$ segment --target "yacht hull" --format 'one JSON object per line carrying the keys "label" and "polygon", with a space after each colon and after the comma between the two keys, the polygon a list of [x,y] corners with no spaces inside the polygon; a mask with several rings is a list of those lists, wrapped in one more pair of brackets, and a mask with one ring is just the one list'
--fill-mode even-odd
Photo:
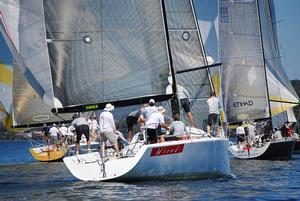
{"label": "yacht hull", "polygon": [[173,141],[147,145],[142,145],[138,152],[133,157],[119,158],[121,159],[111,158],[103,163],[98,152],[93,153],[68,157],[63,159],[67,167],[74,176],[81,180],[116,181],[126,181],[149,180],[156,179],[163,180],[182,179],[205,178],[213,177],[230,174],[230,165],[229,154],[227,149],[229,140],[221,138],[210,138],[206,137],[204,138],[178,141]]}
{"label": "yacht hull", "polygon": [[283,141],[267,142],[263,144],[264,145],[258,147],[240,148],[236,145],[230,145],[229,148],[231,154],[240,159],[252,159],[273,160],[284,160],[291,159],[294,151],[296,141],[294,140],[281,140]]}
{"label": "yacht hull", "polygon": [[[46,146],[34,147],[29,148],[29,151],[33,157],[37,160],[41,162],[50,162],[63,161],[63,158],[66,156],[70,155],[74,155],[75,151],[75,145],[73,144],[66,147],[60,148],[58,149],[50,148]],[[86,143],[80,143],[81,151],[83,152],[87,152],[87,147]],[[98,142],[92,142],[91,145],[91,149],[97,149],[99,144]]]}

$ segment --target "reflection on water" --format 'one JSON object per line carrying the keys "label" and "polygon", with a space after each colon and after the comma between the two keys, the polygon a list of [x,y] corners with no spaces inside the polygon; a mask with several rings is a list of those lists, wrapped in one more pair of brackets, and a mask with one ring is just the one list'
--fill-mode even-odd
{"label": "reflection on water", "polygon": [[40,200],[44,199],[51,200],[232,200],[300,200],[300,155],[294,155],[294,160],[284,161],[236,160],[238,159],[231,159],[231,166],[232,176],[223,178],[199,180],[186,180],[162,182],[161,181],[141,182],[134,183],[90,182],[79,181],[70,174],[63,162],[44,163],[32,161],[29,157],[28,163],[9,165],[0,164],[0,200]]}

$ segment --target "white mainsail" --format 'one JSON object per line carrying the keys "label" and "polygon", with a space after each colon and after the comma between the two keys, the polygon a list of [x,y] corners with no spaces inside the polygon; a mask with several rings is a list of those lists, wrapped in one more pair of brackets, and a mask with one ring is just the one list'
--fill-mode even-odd
{"label": "white mainsail", "polygon": [[223,65],[222,73],[224,94],[223,94],[229,122],[234,122],[257,119],[262,119],[270,117],[276,118],[276,115],[282,113],[298,104],[298,98],[282,67],[274,25],[272,11],[272,2],[267,0],[258,1],[254,0],[244,1],[234,1],[220,0],[220,58]]}
{"label": "white mainsail", "polygon": [[220,43],[219,44],[220,60],[222,63],[222,81],[223,97],[226,115],[229,123],[233,123],[250,119],[266,118],[269,117],[269,112],[266,81],[264,66],[263,51],[260,32],[259,21],[257,10],[257,5],[255,0],[249,1],[234,1],[220,0],[219,3],[220,12],[219,31],[220,31],[219,38]]}

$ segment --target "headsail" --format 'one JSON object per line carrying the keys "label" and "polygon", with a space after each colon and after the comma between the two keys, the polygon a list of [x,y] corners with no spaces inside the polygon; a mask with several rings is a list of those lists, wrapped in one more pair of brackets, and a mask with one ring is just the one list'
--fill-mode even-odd
{"label": "headsail", "polygon": [[228,122],[231,123],[237,122],[249,119],[257,119],[269,117],[269,107],[266,87],[266,75],[264,66],[263,51],[262,47],[259,20],[257,9],[257,1],[255,0],[242,1],[220,0],[219,4],[220,18],[219,24],[220,38],[219,48],[220,60],[222,63],[222,79],[223,99]]}
{"label": "headsail", "polygon": [[285,72],[282,64],[279,50],[277,37],[276,30],[276,21],[274,7],[272,0],[264,0],[262,1],[258,1],[259,5],[259,10],[261,26],[261,30],[263,42],[265,61],[267,72],[268,85],[269,93],[269,97],[271,105],[271,112],[273,117],[279,114],[283,113],[285,114],[281,117],[282,121],[280,124],[288,120],[288,116],[286,111],[297,105],[299,99],[287,76]]}
{"label": "headsail", "polygon": [[[13,85],[12,96],[8,97],[13,101],[11,112],[13,114],[9,117],[12,119],[8,122],[13,122],[13,126],[23,126],[42,125],[42,122],[53,122],[67,120],[63,117],[61,118],[51,114],[50,110],[54,105],[53,98],[49,98],[41,83],[36,78],[33,74],[34,68],[33,70],[26,64],[24,60],[22,55],[18,52],[11,38],[6,31],[10,29],[4,25],[6,25],[3,18],[1,18],[0,23],[0,32],[3,42],[1,46],[5,51],[8,59],[10,57],[10,65],[12,65],[13,71]],[[47,69],[47,66],[40,65],[39,69],[35,69],[41,71],[41,69]],[[28,48],[32,47],[32,44],[28,44]],[[45,96],[49,101],[45,103]],[[26,44],[21,48],[26,48]],[[46,74],[47,70],[42,73]],[[28,33],[24,35],[28,35]]]}
{"label": "headsail", "polygon": [[197,126],[202,126],[203,120],[207,118],[208,110],[206,102],[209,92],[213,90],[207,68],[198,68],[207,65],[206,59],[201,39],[199,30],[194,11],[194,6],[191,0],[165,0],[167,27],[168,34],[173,67],[176,72],[182,72],[176,74],[176,80],[177,84],[182,86],[189,91],[191,100],[191,110],[194,114],[194,120]]}

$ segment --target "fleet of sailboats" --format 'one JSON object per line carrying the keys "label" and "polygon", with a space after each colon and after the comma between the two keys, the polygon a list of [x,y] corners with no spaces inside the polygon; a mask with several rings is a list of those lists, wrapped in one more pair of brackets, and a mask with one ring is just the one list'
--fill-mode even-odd
{"label": "fleet of sailboats", "polygon": [[[36,157],[42,153],[40,161],[49,161],[62,159],[72,174],[80,180],[121,181],[212,177],[230,174],[230,162],[228,148],[235,157],[244,159],[257,158],[266,159],[291,158],[295,145],[295,139],[271,140],[244,147],[230,143],[226,137],[212,137],[201,128],[208,114],[207,102],[209,92],[216,91],[222,98],[225,114],[223,119],[225,123],[233,124],[244,121],[253,121],[267,125],[278,126],[292,116],[290,110],[298,104],[298,98],[282,68],[278,46],[272,4],[269,0],[249,0],[245,1],[219,0],[219,59],[222,64],[221,70],[216,71],[213,79],[210,69],[218,64],[211,65],[207,60],[192,0],[123,0],[94,1],[76,0],[55,1],[41,0],[13,0],[0,2],[0,42],[4,44],[0,49],[0,73],[0,87],[5,93],[0,94],[0,114],[5,117],[5,126],[15,128],[30,128],[55,123],[69,123],[73,114],[78,112],[101,111],[107,103],[112,103],[116,108],[117,117],[124,116],[124,107],[131,106],[138,107],[152,98],[166,107],[170,115],[180,114],[186,123],[188,122],[181,110],[177,95],[177,84],[182,86],[190,92],[191,109],[196,127],[189,127],[188,139],[180,140],[171,140],[160,143],[148,144],[146,129],[137,132],[132,141],[121,150],[121,157],[117,157],[113,148],[79,155],[66,156],[67,148],[53,152],[41,151],[43,147],[36,148],[38,153],[30,152]],[[173,79],[172,93],[166,94],[169,75]],[[266,135],[272,131],[265,128],[260,131]]]}
{"label": "fleet of sailboats", "polygon": [[[170,111],[175,114],[180,112],[176,91],[176,82],[191,92],[193,100],[192,107],[197,125],[201,125],[206,115],[204,102],[212,88],[210,77],[206,68],[207,63],[193,9],[193,4],[190,0],[180,1],[169,0],[161,1],[146,0],[137,2],[132,0],[120,1],[93,1],[89,3],[82,1],[40,1],[31,6],[30,1],[22,1],[15,4],[19,10],[18,23],[22,24],[17,36],[21,45],[16,53],[25,58],[21,70],[14,70],[14,75],[19,77],[13,81],[24,81],[13,85],[13,108],[21,103],[25,106],[13,111],[15,127],[28,126],[35,126],[42,122],[48,122],[68,120],[69,113],[103,109],[106,103],[111,102],[117,107],[144,104],[152,97],[158,102],[162,101],[171,102]],[[207,177],[230,174],[229,156],[227,150],[228,140],[224,138],[210,138],[205,132],[195,128],[190,128],[190,139],[178,141],[168,141],[163,143],[147,144],[146,139],[143,132],[137,134],[135,141],[122,150],[122,158],[116,158],[112,155],[106,154],[105,158],[101,158],[99,152],[72,156],[64,158],[64,162],[74,176],[83,180],[124,180],[160,178],[165,179]],[[168,84],[167,78],[170,74],[173,79],[173,94],[164,93]],[[21,87],[25,87],[30,93],[21,93]],[[49,110],[51,106],[54,113],[49,115]],[[29,78],[25,72],[33,72]],[[41,55],[31,55],[35,51]],[[35,34],[28,34],[32,29]],[[39,63],[34,63],[35,57]],[[29,109],[28,113],[21,112]]]}

